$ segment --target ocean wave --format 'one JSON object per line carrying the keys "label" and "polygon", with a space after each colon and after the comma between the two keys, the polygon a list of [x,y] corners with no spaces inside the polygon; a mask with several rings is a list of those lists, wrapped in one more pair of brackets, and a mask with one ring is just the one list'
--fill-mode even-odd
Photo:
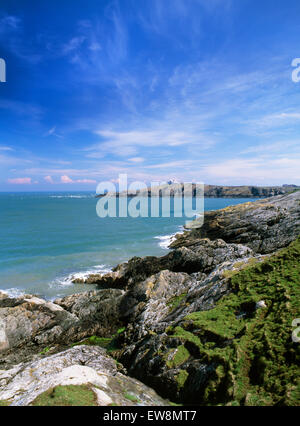
{"label": "ocean wave", "polygon": [[8,289],[0,289],[0,292],[5,294],[9,296],[9,298],[18,298],[16,297],[24,296],[26,294],[23,290],[16,288],[12,288]]}
{"label": "ocean wave", "polygon": [[73,198],[77,199],[88,198],[92,198],[95,196],[91,194],[92,195],[50,195],[49,198],[56,198],[60,199],[65,198]]}
{"label": "ocean wave", "polygon": [[184,230],[183,226],[180,226],[178,231],[175,233],[169,235],[157,236],[154,238],[160,240],[159,245],[162,249],[168,250],[173,241],[175,241],[175,238],[177,234],[181,234],[185,231]]}
{"label": "ocean wave", "polygon": [[76,279],[86,279],[89,275],[94,274],[103,274],[107,273],[111,271],[106,265],[96,265],[90,269],[83,271],[75,272],[70,274],[66,276],[60,277],[56,279],[49,284],[51,288],[56,287],[63,287],[67,286],[74,285],[73,281]]}

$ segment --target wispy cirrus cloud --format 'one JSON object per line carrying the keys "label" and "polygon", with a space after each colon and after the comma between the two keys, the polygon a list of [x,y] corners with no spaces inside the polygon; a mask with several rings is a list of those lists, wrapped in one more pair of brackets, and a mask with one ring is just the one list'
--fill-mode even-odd
{"label": "wispy cirrus cloud", "polygon": [[93,184],[97,183],[97,181],[93,179],[78,179],[74,182],[78,183],[89,184]]}
{"label": "wispy cirrus cloud", "polygon": [[41,106],[32,104],[32,103],[15,100],[5,99],[0,99],[0,109],[6,110],[18,116],[24,117],[24,116],[28,119],[29,116],[31,121],[39,121],[41,118],[44,112],[43,108]]}
{"label": "wispy cirrus cloud", "polygon": [[54,126],[50,128],[44,135],[46,137],[50,136],[54,136],[58,138],[63,138],[63,136],[56,131],[56,126]]}
{"label": "wispy cirrus cloud", "polygon": [[277,113],[265,115],[262,116],[249,121],[250,126],[257,126],[261,128],[276,128],[284,126],[296,124],[300,124],[300,112],[277,112]]}
{"label": "wispy cirrus cloud", "polygon": [[288,149],[289,153],[293,153],[298,152],[300,155],[300,137],[299,139],[291,140],[284,140],[270,143],[258,144],[251,146],[250,146],[246,149],[241,151],[241,154],[249,154],[254,153],[265,154],[266,156],[270,156],[270,154],[277,154]]}
{"label": "wispy cirrus cloud", "polygon": [[[138,11],[137,14],[139,23],[144,30],[152,35],[156,35],[167,39],[171,39],[179,48],[183,48],[188,43],[197,44],[204,38],[205,32],[205,19],[212,19],[218,22],[222,26],[227,24],[226,15],[230,10],[232,2],[231,0],[195,0],[191,5],[191,1],[173,0],[167,0],[163,1],[157,0],[152,0],[146,8],[137,6]],[[190,12],[192,7],[193,13]],[[189,27],[189,31],[185,30]]]}
{"label": "wispy cirrus cloud", "polygon": [[28,177],[23,177],[25,178],[15,178],[9,179],[6,181],[10,184],[19,185],[25,185],[32,184],[32,178]]}
{"label": "wispy cirrus cloud", "polygon": [[20,17],[12,15],[2,15],[2,17],[0,17],[0,35],[3,34],[14,32],[20,30],[21,26],[21,21]]}
{"label": "wispy cirrus cloud", "polygon": [[162,147],[167,148],[172,148],[186,145],[190,146],[196,144],[201,146],[203,150],[207,149],[215,144],[214,138],[203,135],[196,132],[194,133],[181,131],[163,130],[148,130],[121,132],[106,130],[99,130],[94,132],[104,140],[101,143],[92,145],[84,149],[87,158],[102,158],[107,154],[112,153],[122,157],[128,157],[142,151],[147,148],[154,150]]}
{"label": "wispy cirrus cloud", "polygon": [[20,59],[30,64],[35,64],[39,62],[43,56],[37,48],[37,40],[38,39],[34,38],[27,42],[24,35],[24,24],[23,19],[19,16],[5,14],[0,17],[0,43],[3,39],[5,42],[5,48],[7,49],[14,55]]}
{"label": "wispy cirrus cloud", "polygon": [[142,163],[146,160],[142,157],[133,157],[131,158],[130,158],[127,160],[133,163]]}
{"label": "wispy cirrus cloud", "polygon": [[67,184],[81,183],[86,184],[93,184],[97,183],[97,181],[93,179],[80,179],[74,180],[68,176],[66,175],[62,175],[60,181],[62,182],[60,183]]}
{"label": "wispy cirrus cloud", "polygon": [[0,146],[0,151],[13,151],[13,148],[6,146]]}
{"label": "wispy cirrus cloud", "polygon": [[[262,185],[270,181],[281,186],[284,183],[289,184],[298,183],[300,178],[300,154],[297,158],[281,157],[274,159],[270,158],[266,161],[266,157],[255,157],[247,159],[243,158],[234,158],[205,167],[205,175],[214,179],[221,179],[228,182],[237,182],[247,184],[251,181],[253,185]],[[276,176],[274,176],[274,171],[276,171]]]}

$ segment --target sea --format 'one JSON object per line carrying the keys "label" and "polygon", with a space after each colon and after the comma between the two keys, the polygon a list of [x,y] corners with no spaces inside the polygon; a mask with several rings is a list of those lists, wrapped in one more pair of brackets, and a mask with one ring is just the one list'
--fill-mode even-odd
{"label": "sea", "polygon": [[[0,193],[0,290],[14,296],[25,294],[34,294],[49,300],[95,288],[95,286],[71,283],[74,277],[84,277],[92,273],[106,273],[119,263],[126,261],[132,257],[150,255],[161,256],[168,253],[168,246],[176,233],[183,231],[183,225],[187,222],[185,217],[177,217],[139,218],[99,217],[96,212],[97,200],[94,193],[88,192]],[[219,209],[232,205],[253,201],[252,199],[209,198],[203,203],[206,211]]]}

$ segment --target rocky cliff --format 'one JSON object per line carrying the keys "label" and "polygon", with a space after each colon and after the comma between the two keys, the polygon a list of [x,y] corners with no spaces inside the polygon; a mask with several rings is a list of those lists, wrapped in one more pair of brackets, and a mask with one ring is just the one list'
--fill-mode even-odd
{"label": "rocky cliff", "polygon": [[204,193],[205,197],[210,197],[217,198],[221,197],[228,198],[247,198],[264,197],[268,197],[286,194],[294,191],[300,188],[294,185],[287,185],[270,187],[250,186],[223,186],[209,185],[205,185],[204,189]]}
{"label": "rocky cliff", "polygon": [[[77,394],[83,392],[89,405],[136,403],[141,400],[146,404],[163,404],[168,400],[183,404],[212,405],[300,405],[299,378],[300,344],[292,341],[292,321],[300,315],[299,269],[300,247],[299,231],[300,209],[300,191],[294,193],[207,213],[203,227],[197,229],[197,225],[176,238],[172,251],[163,257],[134,258],[117,266],[110,274],[90,276],[86,282],[97,284],[100,289],[48,302],[32,295],[12,299],[2,294],[0,300],[0,346],[2,371],[0,371],[0,399],[4,404],[27,405],[47,405],[51,394],[51,401],[78,400]],[[25,372],[35,371],[33,377],[41,377],[49,361],[49,378],[40,385]],[[56,364],[77,370],[75,382],[70,381],[70,370],[56,369]],[[120,375],[122,385],[116,393],[113,381],[116,374]],[[19,388],[32,390],[26,391],[16,398],[13,393]],[[92,370],[80,371],[80,365]]]}
{"label": "rocky cliff", "polygon": [[192,245],[203,238],[208,238],[212,240],[220,238],[229,243],[245,244],[258,253],[270,253],[278,249],[286,246],[295,239],[300,232],[300,212],[299,208],[300,190],[290,194],[284,195],[226,208],[218,211],[206,212],[204,225],[197,228],[197,220],[193,225],[193,230],[182,235],[178,235],[175,242],[172,244],[172,248],[181,247],[187,247]]}
{"label": "rocky cliff", "polygon": [[[288,185],[268,187],[252,186],[228,186],[204,185],[204,196],[207,198],[260,198],[269,197],[287,194],[295,191],[300,190],[300,187],[293,185]],[[171,198],[175,194],[184,194],[184,183],[173,183],[171,184],[166,184],[154,187],[155,195],[161,196],[170,194]],[[137,194],[141,196],[151,197],[151,188],[143,189],[142,190],[117,193],[117,196],[125,196],[123,195],[134,196]],[[192,195],[196,197],[196,185],[192,184]]]}

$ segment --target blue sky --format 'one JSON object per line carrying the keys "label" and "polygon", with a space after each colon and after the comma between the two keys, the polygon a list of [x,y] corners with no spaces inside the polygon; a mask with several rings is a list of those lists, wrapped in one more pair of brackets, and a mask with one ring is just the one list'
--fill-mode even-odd
{"label": "blue sky", "polygon": [[7,83],[0,83],[0,191],[79,190],[94,190],[98,181],[117,180],[119,173],[127,173],[130,180],[152,181],[173,178],[183,181],[201,181],[212,184],[239,184],[271,185],[289,183],[300,184],[300,84],[292,81],[292,60],[300,56],[300,4],[298,0],[72,0],[29,0],[0,0],[0,57],[7,62]]}

